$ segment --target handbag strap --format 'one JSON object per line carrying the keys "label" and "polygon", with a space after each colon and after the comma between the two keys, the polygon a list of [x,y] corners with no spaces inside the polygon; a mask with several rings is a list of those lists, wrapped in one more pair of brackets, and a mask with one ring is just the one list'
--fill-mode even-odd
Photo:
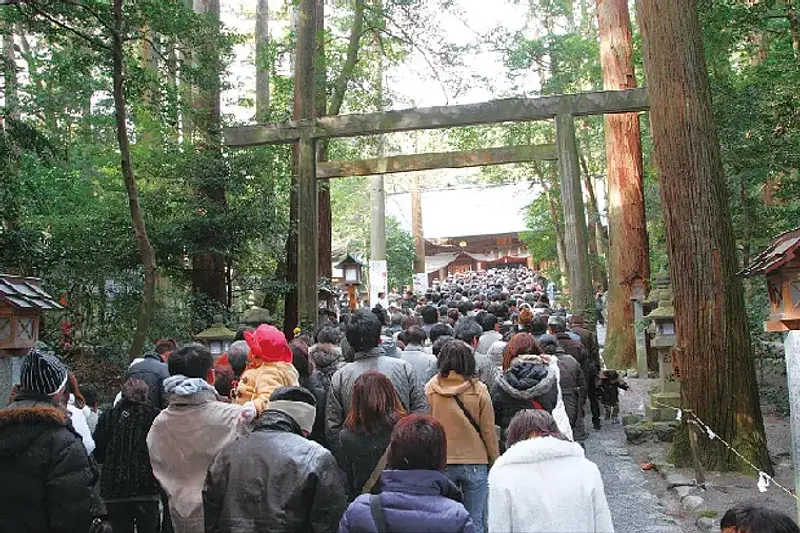
{"label": "handbag strap", "polygon": [[487,446],[480,428],[480,426],[472,415],[466,408],[463,402],[458,395],[452,396],[456,402],[461,409],[468,420],[478,434],[486,449],[488,450]]}
{"label": "handbag strap", "polygon": [[376,484],[381,473],[387,466],[388,458],[389,447],[387,447],[383,454],[380,458],[367,481],[362,488],[361,494],[370,493],[372,489]]}
{"label": "handbag strap", "polygon": [[389,533],[389,529],[384,510],[381,503],[379,494],[372,494],[369,499],[370,511],[378,533]]}

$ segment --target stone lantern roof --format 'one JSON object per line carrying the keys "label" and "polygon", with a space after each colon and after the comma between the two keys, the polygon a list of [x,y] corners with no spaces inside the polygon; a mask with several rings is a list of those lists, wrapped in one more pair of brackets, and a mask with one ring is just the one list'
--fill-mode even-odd
{"label": "stone lantern roof", "polygon": [[234,340],[236,333],[235,331],[231,330],[225,326],[221,315],[215,315],[213,320],[214,320],[210,327],[193,336],[195,340],[205,341],[218,340],[226,340],[230,341]]}

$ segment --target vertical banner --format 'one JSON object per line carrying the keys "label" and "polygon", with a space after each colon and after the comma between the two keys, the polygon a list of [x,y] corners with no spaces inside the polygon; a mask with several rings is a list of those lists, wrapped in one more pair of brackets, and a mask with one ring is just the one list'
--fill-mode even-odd
{"label": "vertical banner", "polygon": [[370,261],[369,286],[370,284],[370,305],[374,307],[377,302],[378,304],[378,293],[382,292],[386,294],[388,290],[387,260],[379,260],[377,261]]}
{"label": "vertical banner", "polygon": [[416,295],[425,294],[428,289],[428,275],[425,273],[415,273],[413,283],[413,291]]}

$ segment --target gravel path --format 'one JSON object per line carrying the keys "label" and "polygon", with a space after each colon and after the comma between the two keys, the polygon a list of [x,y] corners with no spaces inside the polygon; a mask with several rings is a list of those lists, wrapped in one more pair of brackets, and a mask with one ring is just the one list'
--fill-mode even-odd
{"label": "gravel path", "polygon": [[[591,430],[590,438],[586,441],[586,456],[598,466],[604,482],[606,495],[611,511],[616,533],[673,533],[697,531],[693,529],[686,530],[673,518],[666,515],[658,499],[651,491],[644,473],[630,454],[622,424],[604,424],[600,431]],[[634,406],[640,399],[632,395],[621,398],[621,411],[635,411],[638,406]],[[598,335],[601,345],[604,344],[605,328],[598,326]],[[587,416],[587,428],[591,428],[591,419]]]}

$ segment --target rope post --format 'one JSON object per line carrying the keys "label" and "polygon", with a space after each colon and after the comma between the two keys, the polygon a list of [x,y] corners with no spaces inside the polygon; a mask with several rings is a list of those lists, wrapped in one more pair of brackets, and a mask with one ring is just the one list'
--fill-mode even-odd
{"label": "rope post", "polygon": [[705,489],[705,476],[699,459],[698,452],[697,432],[699,429],[695,420],[693,410],[684,410],[684,412],[687,416],[687,420],[689,436],[689,440],[697,485],[704,489]]}

